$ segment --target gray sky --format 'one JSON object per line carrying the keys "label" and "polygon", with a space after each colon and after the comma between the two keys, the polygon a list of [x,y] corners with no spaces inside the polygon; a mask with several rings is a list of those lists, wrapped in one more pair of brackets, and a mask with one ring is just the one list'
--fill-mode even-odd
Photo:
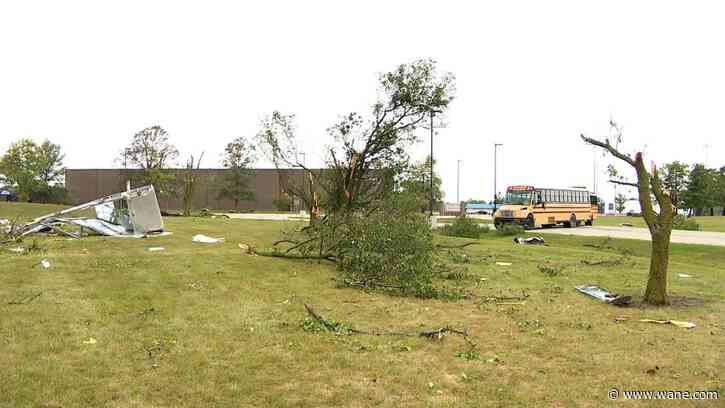
{"label": "gray sky", "polygon": [[[561,187],[592,184],[594,153],[577,135],[607,135],[610,115],[623,126],[626,150],[644,149],[646,160],[703,162],[707,153],[709,166],[725,166],[725,55],[722,50],[725,31],[723,2],[619,1],[598,2],[580,1],[433,2],[421,1],[264,1],[254,2],[210,1],[24,1],[0,2],[0,153],[16,138],[48,139],[63,146],[68,168],[112,168],[114,159],[136,130],[158,124],[166,128],[183,156],[205,150],[205,167],[217,167],[224,144],[238,136],[254,136],[261,117],[275,109],[296,114],[309,165],[321,162],[327,127],[341,115],[355,110],[364,114],[374,102],[378,74],[419,57],[433,57],[441,69],[456,74],[458,93],[447,118],[448,127],[438,132],[435,153],[448,201],[456,200],[456,162],[462,159],[461,198],[492,198],[493,142],[504,143],[499,155],[499,185],[520,184]],[[599,155],[600,190],[610,202],[612,188],[604,184],[606,159]],[[423,158],[428,148],[428,136],[421,130],[423,143],[414,149],[414,157]]]}

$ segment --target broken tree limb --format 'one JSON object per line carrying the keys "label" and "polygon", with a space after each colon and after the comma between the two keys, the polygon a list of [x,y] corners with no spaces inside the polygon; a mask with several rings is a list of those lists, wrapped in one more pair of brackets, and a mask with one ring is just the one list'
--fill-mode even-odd
{"label": "broken tree limb", "polygon": [[30,295],[17,301],[13,301],[6,303],[9,305],[19,305],[26,304],[31,302],[42,295],[43,293],[41,290],[40,292],[33,294]]}
{"label": "broken tree limb", "polygon": [[256,255],[270,257],[284,258],[291,259],[302,259],[321,260],[325,260],[330,262],[337,263],[337,258],[331,254],[313,255],[291,254],[283,252],[277,251],[261,251],[256,251]]}
{"label": "broken tree limb", "polygon": [[476,241],[474,242],[468,242],[463,244],[457,245],[452,245],[436,244],[436,248],[443,249],[461,249],[469,246],[474,245],[480,244],[481,243]]}
{"label": "broken tree limb", "polygon": [[478,345],[470,339],[470,335],[466,329],[462,330],[453,328],[447,325],[437,329],[429,330],[425,330],[418,333],[390,331],[386,332],[380,331],[370,331],[360,330],[334,322],[327,320],[313,310],[311,306],[303,304],[308,315],[327,330],[334,333],[341,333],[341,327],[344,334],[354,334],[378,336],[386,336],[422,337],[433,340],[443,340],[446,335],[453,334],[461,336],[471,349],[475,349]]}

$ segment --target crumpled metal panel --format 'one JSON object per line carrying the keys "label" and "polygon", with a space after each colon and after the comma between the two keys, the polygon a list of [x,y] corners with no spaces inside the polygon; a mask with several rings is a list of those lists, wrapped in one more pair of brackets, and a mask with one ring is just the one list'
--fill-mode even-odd
{"label": "crumpled metal panel", "polygon": [[[154,188],[150,185],[100,198],[96,200],[40,217],[22,227],[20,234],[21,236],[49,230],[64,224],[70,224],[90,230],[102,235],[113,236],[132,236],[141,237],[148,233],[163,232],[164,226]],[[94,208],[96,212],[96,218],[61,218],[61,216],[89,208]],[[55,230],[75,237],[79,235],[57,229]]]}
{"label": "crumpled metal panel", "polygon": [[132,190],[129,194],[127,200],[129,212],[129,220],[136,234],[143,234],[151,232],[163,231],[164,226],[154,188],[152,185]]}

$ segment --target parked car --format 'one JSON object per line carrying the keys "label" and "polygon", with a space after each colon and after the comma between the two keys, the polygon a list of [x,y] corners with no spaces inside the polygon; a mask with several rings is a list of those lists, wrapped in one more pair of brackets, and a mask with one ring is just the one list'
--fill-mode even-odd
{"label": "parked car", "polygon": [[16,193],[11,190],[7,189],[1,189],[0,192],[0,201],[9,201],[7,202],[13,201],[17,201],[18,199]]}

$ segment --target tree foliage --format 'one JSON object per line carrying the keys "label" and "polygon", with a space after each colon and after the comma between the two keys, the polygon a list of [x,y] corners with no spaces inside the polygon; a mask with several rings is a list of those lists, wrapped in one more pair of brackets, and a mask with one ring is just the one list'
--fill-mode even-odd
{"label": "tree foliage", "polygon": [[222,160],[222,165],[228,170],[223,177],[218,197],[234,200],[234,207],[238,209],[239,201],[254,200],[254,192],[250,189],[249,185],[251,178],[251,167],[257,161],[256,152],[256,148],[245,137],[238,137],[226,145]]}
{"label": "tree foliage", "polygon": [[661,181],[663,188],[670,192],[673,204],[677,208],[682,208],[684,202],[683,193],[688,189],[689,170],[687,164],[677,161],[672,162],[662,166]]}
{"label": "tree foliage", "polygon": [[[407,192],[416,197],[419,204],[420,211],[425,212],[430,205],[431,189],[430,176],[431,160],[429,155],[424,161],[414,163],[403,168],[399,183],[399,188],[403,191]],[[439,175],[433,172],[433,203],[434,209],[441,206],[443,200],[442,181]]]}
{"label": "tree foliage", "polygon": [[694,164],[689,175],[688,187],[683,196],[683,203],[685,207],[696,210],[714,207],[723,202],[719,200],[718,188],[721,183],[721,178],[719,174],[716,170],[707,168],[702,164]]}
{"label": "tree foliage", "polygon": [[[323,170],[311,170],[301,159],[294,124],[294,116],[275,112],[263,120],[262,128],[257,137],[264,152],[278,169],[293,167],[304,169],[306,177],[300,180],[290,180],[286,192],[305,203],[313,215],[309,226],[291,233],[276,243],[276,250],[266,255],[293,258],[313,258],[335,262],[345,276],[344,282],[352,286],[373,287],[394,287],[404,293],[414,293],[419,296],[427,296],[433,264],[431,256],[432,245],[430,228],[412,194],[396,189],[396,182],[408,167],[408,155],[406,149],[418,140],[416,130],[433,116],[442,117],[453,97],[454,89],[452,74],[437,75],[433,60],[417,60],[380,76],[380,98],[372,107],[370,116],[366,118],[355,112],[342,117],[327,130],[331,143],[327,146]],[[314,217],[318,210],[324,215],[319,218]]]}
{"label": "tree foliage", "polygon": [[54,201],[59,195],[65,196],[63,187],[58,185],[63,181],[64,171],[63,162],[64,156],[59,145],[50,142],[46,140],[39,145],[28,139],[21,139],[14,143],[10,147],[0,160],[0,182],[11,185],[16,187],[19,199],[26,200],[37,198],[33,201],[47,202]]}
{"label": "tree foliage", "polygon": [[144,170],[141,174],[133,178],[134,183],[144,185],[153,184],[157,193],[162,196],[176,196],[176,179],[173,173],[163,171],[174,164],[179,155],[178,149],[170,142],[167,132],[161,126],[152,126],[144,129],[134,134],[130,145],[123,150],[119,158],[125,167],[135,167]]}
{"label": "tree foliage", "polygon": [[616,211],[621,214],[625,210],[626,206],[626,202],[628,201],[627,197],[621,193],[619,193],[614,197],[615,209]]}
{"label": "tree foliage", "polygon": [[[262,130],[259,134],[260,144],[276,166],[297,167],[307,170],[308,179],[290,187],[288,191],[312,207],[316,198],[327,214],[355,212],[373,206],[392,190],[394,178],[402,172],[407,162],[406,149],[418,140],[415,130],[428,120],[431,114],[443,114],[453,98],[454,88],[452,74],[437,75],[435,62],[431,60],[418,60],[408,64],[402,64],[393,71],[380,76],[381,98],[373,105],[371,115],[367,119],[357,113],[351,113],[342,117],[327,130],[333,142],[327,147],[324,171],[311,171],[300,161],[294,125],[294,117],[275,112],[263,121]],[[314,195],[319,190],[321,195]]]}

